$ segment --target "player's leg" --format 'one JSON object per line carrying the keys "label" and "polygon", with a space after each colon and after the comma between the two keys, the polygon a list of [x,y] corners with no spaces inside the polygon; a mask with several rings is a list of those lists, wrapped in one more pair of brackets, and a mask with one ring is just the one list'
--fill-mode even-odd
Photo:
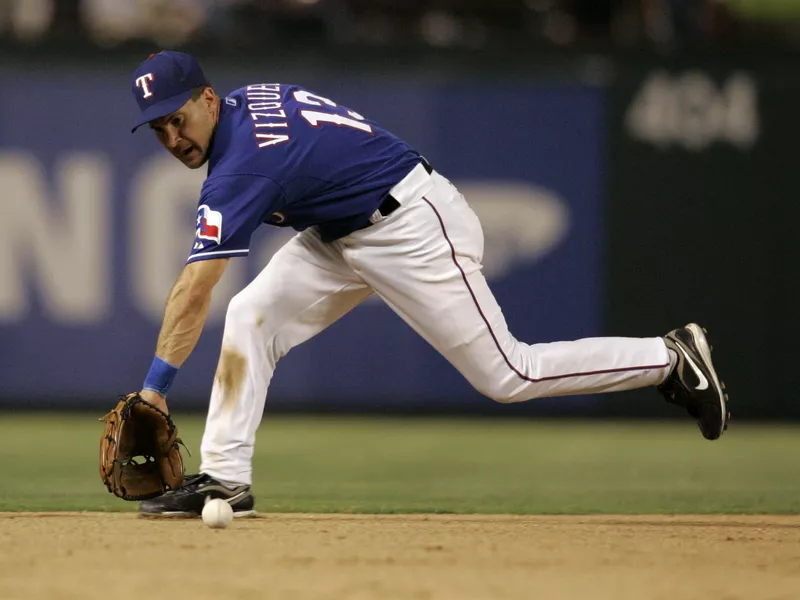
{"label": "player's leg", "polygon": [[372,292],[343,260],[336,245],[323,244],[313,230],[307,230],[295,237],[276,253],[264,270],[244,289],[231,300],[226,317],[220,358],[213,384],[207,421],[201,448],[202,456],[201,471],[219,480],[244,484],[251,484],[251,461],[256,431],[263,413],[268,387],[277,363],[289,350],[322,331],[369,296]]}
{"label": "player's leg", "polygon": [[500,402],[516,402],[542,397],[626,390],[665,383],[675,359],[670,354],[663,338],[590,338],[574,341],[527,345],[517,340],[510,334],[503,315],[481,272],[483,237],[479,221],[462,196],[446,179],[434,173],[423,197],[414,197],[383,221],[345,238],[345,258],[395,311],[442,354],[482,393]]}

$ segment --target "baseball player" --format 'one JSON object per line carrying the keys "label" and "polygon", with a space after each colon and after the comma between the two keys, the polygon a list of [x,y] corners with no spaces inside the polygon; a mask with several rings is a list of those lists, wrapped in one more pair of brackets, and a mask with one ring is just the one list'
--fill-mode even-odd
{"label": "baseball player", "polygon": [[207,497],[227,499],[238,517],[252,514],[255,500],[251,492],[253,447],[271,379],[280,357],[326,328],[374,293],[448,360],[480,393],[505,404],[543,397],[618,391],[656,385],[668,401],[682,406],[696,420],[705,439],[717,439],[727,426],[726,394],[711,361],[710,348],[703,329],[694,323],[653,338],[595,338],[529,345],[514,339],[481,271],[483,236],[479,221],[460,192],[415,150],[373,121],[324,96],[295,85],[257,82],[220,97],[208,82],[198,62],[188,54],[166,51],[149,56],[133,73],[131,90],[141,110],[133,130],[147,124],[167,151],[192,170],[209,165],[198,205],[195,237],[186,264],[169,295],[154,357],[140,395],[166,411],[166,398],[176,374],[197,343],[207,315],[212,291],[231,259],[247,256],[252,232],[263,223],[296,229],[298,233],[275,255],[254,280],[230,301],[202,444],[200,475],[188,477],[180,488],[142,503],[141,512],[151,515],[199,515]]}

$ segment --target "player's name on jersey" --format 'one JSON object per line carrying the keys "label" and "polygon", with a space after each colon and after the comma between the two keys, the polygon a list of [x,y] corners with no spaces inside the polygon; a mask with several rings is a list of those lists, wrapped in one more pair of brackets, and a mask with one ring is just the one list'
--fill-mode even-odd
{"label": "player's name on jersey", "polygon": [[287,142],[290,140],[290,135],[278,132],[289,127],[281,97],[280,84],[256,84],[247,87],[245,97],[247,101],[247,107],[254,122],[255,134],[259,149]]}

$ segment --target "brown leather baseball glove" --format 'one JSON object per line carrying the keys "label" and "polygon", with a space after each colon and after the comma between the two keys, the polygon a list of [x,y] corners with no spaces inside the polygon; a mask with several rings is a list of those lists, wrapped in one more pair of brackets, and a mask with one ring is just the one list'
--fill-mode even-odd
{"label": "brown leather baseball glove", "polygon": [[179,445],[183,443],[178,437],[177,428],[169,415],[140,397],[138,393],[131,393],[120,400],[115,408],[100,420],[106,422],[100,445],[100,476],[108,491],[125,500],[141,500],[151,498],[180,487],[184,477],[184,467]]}

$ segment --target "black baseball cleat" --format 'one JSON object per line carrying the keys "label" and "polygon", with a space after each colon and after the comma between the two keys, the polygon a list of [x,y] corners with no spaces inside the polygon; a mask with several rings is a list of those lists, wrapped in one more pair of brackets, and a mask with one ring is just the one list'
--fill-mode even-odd
{"label": "black baseball cleat", "polygon": [[245,517],[255,515],[254,504],[254,498],[249,485],[240,485],[232,488],[225,485],[206,474],[199,474],[186,477],[182,486],[178,489],[164,494],[155,498],[143,501],[140,506],[140,515],[148,517],[182,517],[186,518],[199,517],[206,502],[211,499],[216,498],[222,499],[229,503],[233,509],[234,517]]}
{"label": "black baseball cleat", "polygon": [[678,359],[675,367],[666,380],[658,388],[668,401],[685,408],[690,415],[695,418],[704,437],[710,440],[718,439],[727,427],[730,416],[727,409],[727,396],[724,385],[719,380],[711,360],[711,348],[706,338],[706,331],[697,324],[691,323],[684,327],[669,332],[664,338],[667,347],[676,352]]}

